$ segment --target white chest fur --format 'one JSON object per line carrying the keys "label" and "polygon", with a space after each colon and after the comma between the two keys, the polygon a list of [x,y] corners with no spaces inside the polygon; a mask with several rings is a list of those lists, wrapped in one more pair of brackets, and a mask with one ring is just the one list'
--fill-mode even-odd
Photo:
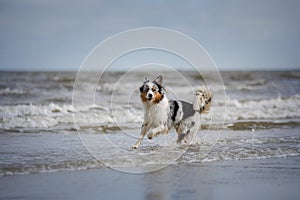
{"label": "white chest fur", "polygon": [[167,120],[168,112],[169,107],[168,109],[169,103],[168,105],[168,100],[165,96],[159,103],[151,104],[145,106],[145,112],[144,119],[146,123],[153,127],[158,126],[164,124],[166,124]]}

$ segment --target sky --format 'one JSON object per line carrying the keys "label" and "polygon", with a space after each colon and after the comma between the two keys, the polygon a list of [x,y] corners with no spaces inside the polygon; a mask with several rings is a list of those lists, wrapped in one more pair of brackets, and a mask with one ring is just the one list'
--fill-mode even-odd
{"label": "sky", "polygon": [[99,1],[95,0],[77,1],[57,0],[0,0],[0,70],[22,70],[38,71],[67,70],[78,70],[83,61],[92,49],[107,38],[120,32],[135,28],[148,27],[159,27],[171,29],[181,32],[193,38],[205,48],[220,70],[281,70],[300,69],[300,0],[294,0],[215,0],[206,1],[198,0],[150,0],[130,0],[126,1],[106,0]]}

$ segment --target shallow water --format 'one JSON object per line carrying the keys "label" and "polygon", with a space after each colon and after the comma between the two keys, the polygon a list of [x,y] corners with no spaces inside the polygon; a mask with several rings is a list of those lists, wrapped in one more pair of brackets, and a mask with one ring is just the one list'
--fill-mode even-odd
{"label": "shallow water", "polygon": [[[9,133],[0,135],[0,151],[1,155],[0,174],[5,175],[24,174],[42,172],[48,172],[64,170],[72,170],[110,167],[122,171],[137,173],[153,171],[171,165],[185,163],[201,163],[217,161],[252,160],[271,158],[279,158],[296,156],[300,156],[300,144],[299,127],[292,127],[280,129],[276,128],[264,130],[250,131],[236,131],[226,130],[219,134],[219,131],[211,130],[205,139],[198,136],[193,145],[182,144],[177,146],[176,141],[175,134],[159,137],[151,141],[145,139],[142,146],[139,150],[133,150],[129,147],[135,142],[132,138],[128,138],[123,132],[117,132],[108,137],[104,134],[97,134],[87,131],[84,140],[88,145],[89,152],[84,148],[79,137],[76,133],[46,133],[41,134],[31,133]],[[214,138],[217,134],[218,138]]]}
{"label": "shallow water", "polygon": [[299,189],[300,169],[299,167],[300,157],[290,157],[288,158],[278,158],[254,160],[232,161],[213,162],[205,163],[186,163],[177,165],[173,165],[153,173],[139,174],[134,175],[109,169],[99,169],[68,171],[62,171],[55,173],[43,173],[19,176],[6,176],[0,178],[1,191],[0,194],[0,199],[70,199],[74,200],[91,199],[124,199],[145,199],[149,200],[156,199],[172,199],[176,200],[185,199],[220,199],[224,200],[241,199],[247,200],[262,199],[283,200],[281,199],[298,200],[300,193]]}
{"label": "shallow water", "polygon": [[[177,145],[174,131],[165,136],[160,136],[151,140],[144,140],[140,149],[136,151],[129,149],[138,136],[143,114],[142,106],[139,99],[138,88],[141,84],[144,76],[155,77],[158,73],[131,73],[124,78],[124,73],[108,73],[100,80],[96,86],[91,83],[88,72],[83,84],[77,86],[84,99],[88,92],[94,90],[94,103],[86,105],[84,101],[78,106],[72,105],[72,95],[74,82],[76,73],[70,72],[0,72],[0,175],[8,175],[94,168],[112,167],[119,170],[134,172],[141,172],[150,171],[172,164],[218,161],[228,160],[257,159],[280,157],[300,156],[300,91],[300,72],[222,72],[226,94],[226,98],[222,99],[223,88],[216,84],[207,85],[214,91],[213,105],[210,114],[202,116],[202,129],[199,134],[192,142],[191,147],[187,144]],[[178,80],[177,74],[165,73],[165,83],[169,98],[175,98],[191,101],[193,90],[206,82],[202,77],[189,72],[181,72],[186,80]],[[226,107],[226,113],[222,112]]]}

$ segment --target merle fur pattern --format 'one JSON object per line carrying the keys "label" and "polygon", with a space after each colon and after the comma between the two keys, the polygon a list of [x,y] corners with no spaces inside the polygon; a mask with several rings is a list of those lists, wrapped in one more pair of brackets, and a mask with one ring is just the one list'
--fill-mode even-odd
{"label": "merle fur pattern", "polygon": [[151,82],[146,78],[143,84],[140,88],[140,93],[143,104],[144,110],[144,121],[139,139],[137,141],[132,147],[134,148],[138,148],[146,133],[149,139],[150,139],[159,134],[165,134],[169,132],[173,127],[175,128],[178,136],[177,139],[177,143],[181,143],[182,140],[187,141],[190,135],[195,135],[198,131],[200,127],[200,120],[201,114],[208,112],[210,108],[212,96],[210,91],[206,88],[202,87],[195,92],[193,104],[184,101],[176,100],[168,100],[165,94],[165,90],[162,84],[163,79],[161,75]]}

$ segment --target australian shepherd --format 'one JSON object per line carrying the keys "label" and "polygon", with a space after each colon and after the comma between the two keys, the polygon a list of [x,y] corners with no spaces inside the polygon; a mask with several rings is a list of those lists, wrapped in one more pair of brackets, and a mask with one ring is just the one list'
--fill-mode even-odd
{"label": "australian shepherd", "polygon": [[187,142],[187,139],[192,135],[194,136],[198,131],[200,127],[200,118],[201,114],[208,113],[211,106],[212,96],[211,92],[206,87],[202,87],[197,90],[194,95],[193,103],[189,103],[184,101],[176,100],[168,100],[163,83],[163,78],[160,74],[155,80],[149,81],[146,77],[143,84],[140,88],[140,94],[141,100],[143,104],[144,110],[144,120],[141,131],[140,136],[137,141],[132,147],[132,148],[136,149],[140,146],[141,142],[146,134],[147,134],[148,139],[151,139],[157,135],[162,134],[167,134],[173,126],[176,130],[177,134],[177,143],[181,143],[181,141]]}

